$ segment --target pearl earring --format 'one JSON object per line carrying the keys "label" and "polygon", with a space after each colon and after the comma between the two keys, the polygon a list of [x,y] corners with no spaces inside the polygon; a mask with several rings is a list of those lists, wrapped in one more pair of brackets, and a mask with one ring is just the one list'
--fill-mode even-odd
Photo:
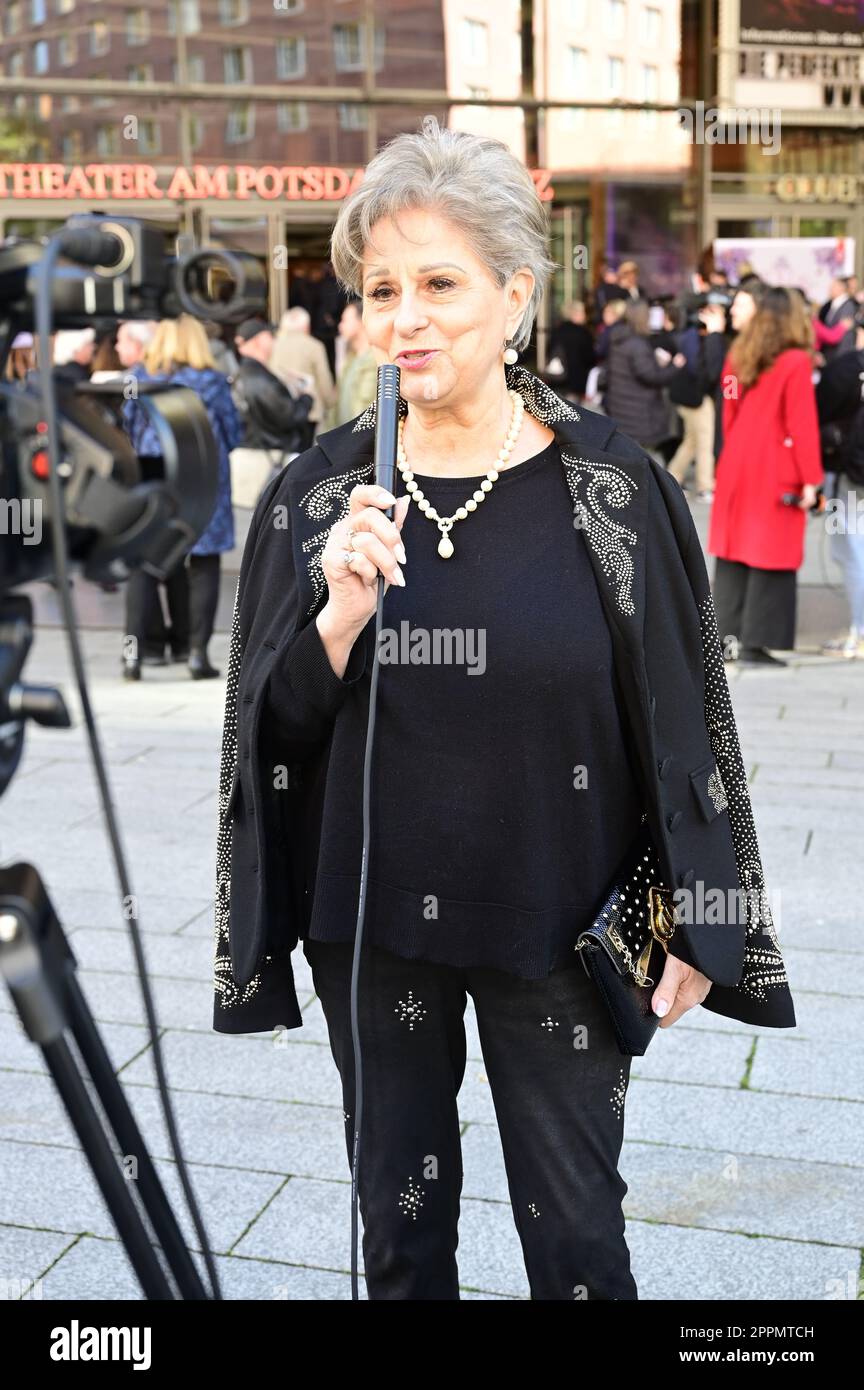
{"label": "pearl earring", "polygon": [[518,360],[518,352],[512,345],[512,339],[507,339],[504,344],[505,348],[503,356],[505,364],[510,365],[514,365]]}

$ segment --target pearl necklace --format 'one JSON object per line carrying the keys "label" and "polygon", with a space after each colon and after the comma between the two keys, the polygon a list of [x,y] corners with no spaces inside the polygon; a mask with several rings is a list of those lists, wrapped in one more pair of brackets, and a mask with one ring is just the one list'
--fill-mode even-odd
{"label": "pearl necklace", "polygon": [[398,421],[397,462],[406,490],[426,516],[436,522],[442,535],[437,547],[439,556],[446,559],[453,555],[454,549],[449,533],[456,521],[465,519],[485,498],[498,478],[500,469],[505,467],[521,430],[524,416],[524,402],[520,392],[510,388],[508,392],[513,408],[510,426],[494,466],[488,470],[485,477],[471,497],[449,517],[442,518],[419,488],[409,467],[403,444],[404,415]]}

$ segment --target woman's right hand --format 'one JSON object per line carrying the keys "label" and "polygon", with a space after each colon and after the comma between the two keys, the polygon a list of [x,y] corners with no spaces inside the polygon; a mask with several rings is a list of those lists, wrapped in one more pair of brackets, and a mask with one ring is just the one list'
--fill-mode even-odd
{"label": "woman's right hand", "polygon": [[[405,563],[405,553],[400,534],[410,500],[408,495],[396,499],[384,489],[373,484],[354,486],[349,496],[349,516],[333,526],[327,538],[321,557],[322,568],[328,587],[328,600],[320,615],[331,638],[353,642],[366,625],[377,606],[377,584],[379,572],[385,575],[385,593],[391,582],[405,584],[399,562]],[[348,550],[354,551],[350,567],[345,564],[342,553]],[[390,506],[394,506],[394,520],[390,520],[383,512]],[[353,543],[349,541],[349,533],[354,530]]]}

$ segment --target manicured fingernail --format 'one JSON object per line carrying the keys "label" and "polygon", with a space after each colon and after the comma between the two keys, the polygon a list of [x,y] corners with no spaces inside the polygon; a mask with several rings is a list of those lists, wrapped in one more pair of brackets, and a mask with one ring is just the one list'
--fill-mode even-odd
{"label": "manicured fingernail", "polygon": [[395,548],[395,554],[402,563],[406,563],[407,559],[404,544],[400,541]]}
{"label": "manicured fingernail", "polygon": [[383,488],[379,488],[379,495],[381,499],[389,504],[396,504],[396,499],[392,493]]}
{"label": "manicured fingernail", "polygon": [[403,587],[405,586],[405,578],[398,565],[394,568],[393,577],[394,582]]}
{"label": "manicured fingernail", "polygon": [[655,1013],[661,1017],[665,1016],[668,1011],[669,1006],[666,1000],[661,999],[656,1002],[655,1009]]}

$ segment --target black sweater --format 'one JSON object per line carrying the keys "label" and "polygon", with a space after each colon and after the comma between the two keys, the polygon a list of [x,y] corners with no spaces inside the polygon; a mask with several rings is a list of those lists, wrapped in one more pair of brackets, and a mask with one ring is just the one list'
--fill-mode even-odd
{"label": "black sweater", "polygon": [[[572,961],[578,931],[591,922],[639,826],[642,809],[614,678],[611,639],[583,536],[576,526],[557,443],[502,473],[483,503],[452,531],[455,553],[448,561],[437,555],[438,527],[411,505],[403,527],[406,587],[391,586],[385,596],[382,635],[392,644],[380,669],[373,758],[372,831],[364,938],[401,955],[460,966],[487,965],[533,979]],[[271,679],[270,700],[310,707],[311,724],[332,719],[332,739],[323,744],[313,776],[304,846],[306,916],[299,935],[319,940],[351,940],[355,936],[362,846],[362,777],[375,616],[354,645],[342,680],[332,671],[314,619],[301,631]],[[454,512],[480,481],[416,475],[441,516]],[[414,645],[425,635],[431,661]],[[447,632],[463,642],[448,647]]]}

